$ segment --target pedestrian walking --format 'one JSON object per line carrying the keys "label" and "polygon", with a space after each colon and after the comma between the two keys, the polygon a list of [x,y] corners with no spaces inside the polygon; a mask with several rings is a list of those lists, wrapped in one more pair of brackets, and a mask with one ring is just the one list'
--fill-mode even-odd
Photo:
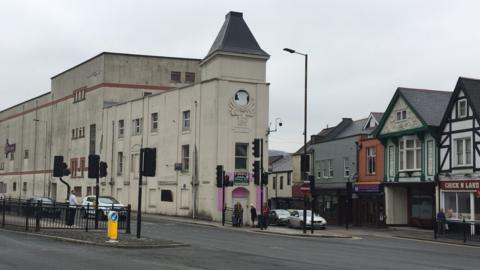
{"label": "pedestrian walking", "polygon": [[67,213],[67,226],[73,226],[74,224],[76,212],[77,204],[77,199],[74,190],[71,190],[68,201],[69,203],[69,207]]}
{"label": "pedestrian walking", "polygon": [[255,221],[257,218],[257,213],[256,209],[252,203],[250,206],[251,207],[250,210],[250,214],[252,223],[252,227],[255,227]]}
{"label": "pedestrian walking", "polygon": [[263,209],[262,218],[263,220],[262,229],[267,229],[269,224],[269,216],[270,210],[267,204],[265,202]]}
{"label": "pedestrian walking", "polygon": [[441,234],[445,234],[445,230],[447,229],[446,216],[443,208],[440,208],[439,212],[437,213],[436,217],[438,232]]}

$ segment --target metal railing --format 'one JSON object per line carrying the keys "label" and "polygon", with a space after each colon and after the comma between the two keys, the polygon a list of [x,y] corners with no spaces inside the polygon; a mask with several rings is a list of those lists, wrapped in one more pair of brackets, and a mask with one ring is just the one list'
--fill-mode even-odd
{"label": "metal railing", "polygon": [[[12,199],[0,199],[0,220],[2,228],[6,226],[20,227],[24,227],[26,231],[31,230],[39,231],[42,229],[67,229],[71,230],[75,229],[88,231],[92,229],[107,230],[107,217],[109,212],[113,211],[117,212],[119,217],[118,224],[118,229],[124,229],[126,233],[130,233],[131,229],[131,206],[124,207],[104,206],[99,207],[97,214],[95,214],[95,209],[87,205],[70,206],[65,203],[43,203],[39,201]],[[97,218],[98,224],[97,229],[95,226]]]}
{"label": "metal railing", "polygon": [[476,221],[467,221],[464,219],[460,221],[449,220],[445,222],[434,221],[434,239],[440,239],[444,238],[449,239],[460,240],[465,243],[471,241],[480,242],[480,222]]}

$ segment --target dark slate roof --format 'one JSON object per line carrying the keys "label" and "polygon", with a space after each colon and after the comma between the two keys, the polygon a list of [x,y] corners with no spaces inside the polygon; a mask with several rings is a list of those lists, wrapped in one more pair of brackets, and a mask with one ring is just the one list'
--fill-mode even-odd
{"label": "dark slate roof", "polygon": [[429,126],[439,126],[441,123],[444,114],[449,102],[451,96],[451,92],[440,91],[432,90],[416,89],[406,88],[397,88],[400,93],[419,115],[425,122]]}
{"label": "dark slate roof", "polygon": [[363,134],[370,134],[372,129],[366,129],[365,131],[364,127],[368,119],[368,118],[358,120],[354,121],[341,132],[336,136],[336,139],[348,137]]}
{"label": "dark slate roof", "polygon": [[373,115],[377,122],[380,123],[380,122],[382,118],[384,113],[382,112],[372,112]]}
{"label": "dark slate roof", "polygon": [[243,13],[230,11],[227,15],[224,23],[214,42],[205,58],[207,58],[215,52],[219,51],[222,52],[226,52],[255,55],[269,57],[269,55],[263,50],[260,47],[243,18]]}
{"label": "dark slate roof", "polygon": [[282,157],[271,164],[272,166],[271,171],[274,172],[278,172],[293,171],[292,156],[291,154],[287,154],[283,156]]}
{"label": "dark slate roof", "polygon": [[462,77],[460,77],[458,83],[459,83],[461,88],[466,94],[469,98],[470,105],[472,106],[474,111],[478,114],[480,113],[480,80]]}

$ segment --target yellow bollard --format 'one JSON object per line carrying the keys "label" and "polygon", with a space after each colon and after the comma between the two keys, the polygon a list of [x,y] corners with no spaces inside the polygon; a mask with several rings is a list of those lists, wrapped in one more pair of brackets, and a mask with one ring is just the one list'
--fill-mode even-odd
{"label": "yellow bollard", "polygon": [[114,211],[110,211],[108,215],[108,227],[107,234],[109,239],[108,242],[119,242],[117,241],[118,235],[118,213]]}

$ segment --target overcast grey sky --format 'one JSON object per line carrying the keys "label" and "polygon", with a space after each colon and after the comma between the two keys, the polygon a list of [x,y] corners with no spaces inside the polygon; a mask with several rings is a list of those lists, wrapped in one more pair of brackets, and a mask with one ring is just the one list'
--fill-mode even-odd
{"label": "overcast grey sky", "polygon": [[383,0],[287,1],[201,1],[197,0],[185,1],[112,1],[89,0],[75,1],[2,1],[0,9],[0,71],[2,81],[0,110],[49,91],[51,77],[103,51],[182,57],[202,58],[206,55],[224,20],[225,14],[230,10],[243,12],[246,21],[261,47],[271,55],[267,68],[267,78],[270,83],[270,119],[281,118],[285,125],[270,137],[270,148],[288,151],[296,151],[303,144],[303,57],[282,52],[286,46],[309,54],[309,135],[316,133],[327,125],[336,125],[344,116],[356,119],[367,117],[370,111],[384,111],[396,88],[400,86],[452,91],[458,76],[480,78],[480,1],[427,1],[409,0],[387,1]]}

